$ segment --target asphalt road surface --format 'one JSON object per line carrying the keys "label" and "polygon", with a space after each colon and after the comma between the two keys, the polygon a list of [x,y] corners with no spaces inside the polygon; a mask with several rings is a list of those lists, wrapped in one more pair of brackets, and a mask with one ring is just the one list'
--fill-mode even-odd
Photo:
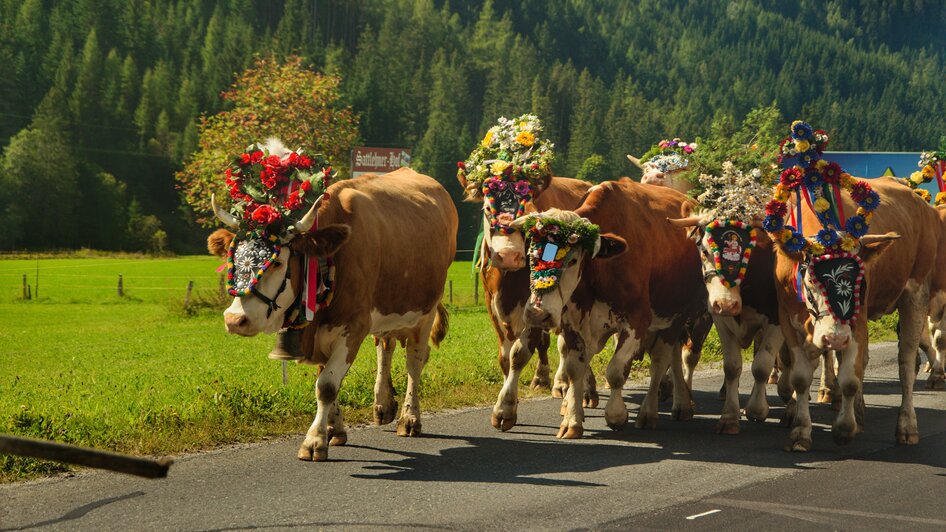
{"label": "asphalt road surface", "polygon": [[[946,392],[924,391],[925,375],[921,374],[914,393],[922,440],[918,446],[896,446],[893,433],[900,399],[893,344],[873,345],[866,381],[867,427],[852,444],[840,448],[831,440],[830,425],[834,412],[826,405],[813,405],[814,447],[808,454],[788,453],[781,449],[788,430],[778,424],[782,405],[770,384],[771,417],[764,425],[743,420],[740,436],[719,436],[713,431],[722,403],[717,398],[722,373],[710,370],[699,373],[694,385],[698,417],[688,422],[670,421],[668,404],[663,404],[657,430],[608,430],[600,409],[588,410],[583,440],[556,441],[559,400],[531,400],[520,405],[519,426],[504,434],[489,426],[489,409],[480,408],[425,416],[423,438],[397,438],[393,425],[350,429],[348,446],[330,448],[329,463],[300,462],[294,457],[302,436],[179,457],[165,480],[148,480],[107,472],[84,472],[71,477],[0,486],[0,530],[299,530],[322,529],[367,530],[412,528],[418,530],[545,530],[576,529],[901,530],[946,529]],[[633,411],[643,397],[644,385],[637,382],[623,390]],[[749,394],[749,371],[743,371],[742,404]]]}

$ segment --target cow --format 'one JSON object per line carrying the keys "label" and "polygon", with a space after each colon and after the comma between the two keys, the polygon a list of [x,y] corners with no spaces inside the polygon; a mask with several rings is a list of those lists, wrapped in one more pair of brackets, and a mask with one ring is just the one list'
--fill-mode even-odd
{"label": "cow", "polygon": [[[407,390],[397,429],[399,436],[417,436],[422,432],[417,387],[429,354],[428,338],[437,346],[445,337],[449,318],[441,301],[448,268],[456,251],[457,212],[449,195],[436,180],[407,168],[381,175],[366,175],[333,183],[322,197],[295,226],[297,232],[284,240],[275,260],[260,278],[253,293],[235,298],[223,314],[228,333],[248,336],[279,331],[301,288],[301,265],[304,258],[332,259],[336,273],[331,303],[317,312],[302,332],[302,351],[307,361],[321,367],[316,381],[317,413],[297,454],[300,460],[325,461],[328,456],[328,445],[342,445],[348,441],[337,398],[340,385],[368,333],[378,337],[379,370],[378,387],[382,409],[397,409],[392,397],[384,392],[391,384],[382,382],[383,373],[389,372],[391,352],[396,341],[407,347]],[[222,228],[208,238],[208,250],[224,257],[235,234]],[[223,223],[235,229],[238,219],[214,204],[214,212]]]}
{"label": "cow", "polygon": [[[504,375],[504,383],[491,416],[491,425],[505,432],[516,425],[518,399],[518,380],[522,370],[531,358],[535,349],[540,357],[531,384],[533,388],[548,387],[550,383],[550,372],[547,352],[550,344],[549,332],[541,328],[528,327],[523,320],[523,312],[529,293],[529,272],[525,267],[525,245],[521,235],[516,232],[507,233],[493,228],[489,216],[486,197],[479,198],[476,194],[468,194],[469,199],[484,202],[483,228],[484,236],[480,257],[479,272],[483,283],[486,309],[499,343],[499,363]],[[549,176],[531,190],[531,201],[526,204],[525,213],[556,207],[573,208],[577,206],[591,184],[582,180]],[[589,372],[590,383],[587,404],[597,404],[597,395],[593,376]],[[553,393],[562,394],[561,376],[557,373]],[[461,175],[458,179],[465,190],[476,191]],[[512,352],[515,345],[519,355],[513,357]]]}
{"label": "cow", "polygon": [[627,157],[630,162],[642,170],[643,174],[641,179],[641,183],[667,187],[681,192],[686,193],[693,189],[693,184],[681,176],[687,170],[687,166],[681,167],[675,167],[671,165],[661,164],[661,161],[649,160],[642,163],[640,159],[628,154]]}
{"label": "cow", "polygon": [[[626,425],[629,415],[621,391],[627,378],[627,367],[632,357],[645,350],[651,352],[650,385],[635,423],[638,428],[656,427],[659,385],[670,364],[674,368],[674,401],[672,414],[675,419],[690,419],[693,413],[689,390],[683,379],[680,357],[681,333],[686,320],[699,315],[705,308],[698,253],[684,230],[667,223],[665,219],[689,216],[694,203],[683,194],[668,188],[647,186],[626,178],[593,186],[579,207],[573,211],[552,210],[523,217],[512,224],[520,231],[529,232],[532,290],[525,313],[526,322],[537,327],[561,329],[558,343],[568,387],[565,397],[565,412],[557,437],[578,439],[583,433],[584,412],[580,400],[591,357],[601,351],[611,336],[617,334],[617,347],[605,373],[611,393],[605,409],[605,421],[615,431]],[[560,256],[553,250],[548,258],[551,235],[567,235],[568,244],[558,240]]]}
{"label": "cow", "polygon": [[[862,385],[868,357],[867,321],[897,310],[900,318],[898,357],[902,400],[895,433],[899,444],[917,444],[919,436],[912,398],[918,344],[929,315],[935,320],[943,317],[943,303],[946,299],[946,270],[935,268],[942,231],[936,211],[908,189],[888,178],[870,179],[870,185],[879,196],[880,205],[870,222],[870,234],[862,236],[855,257],[848,260],[862,262],[863,284],[859,293],[860,311],[847,323],[833,316],[838,305],[850,302],[827,298],[825,280],[839,272],[807,255],[789,252],[780,247],[776,256],[776,289],[781,327],[791,358],[791,381],[796,397],[787,412],[791,427],[785,449],[792,451],[809,451],[812,444],[808,394],[817,360],[825,350],[836,350],[839,360],[837,376],[841,400],[840,411],[832,427],[833,438],[837,444],[849,443],[863,426],[864,410]],[[802,210],[802,226],[819,227],[819,221],[811,208],[805,205]],[[854,213],[855,206],[850,198],[843,197],[843,212]],[[796,289],[796,276],[801,276],[803,295],[801,302]],[[893,244],[896,251],[883,252]],[[820,272],[814,269],[822,263]]]}
{"label": "cow", "polygon": [[[783,345],[783,336],[778,320],[774,278],[775,256],[771,241],[765,233],[749,224],[717,219],[710,214],[669,220],[675,226],[689,228],[700,253],[704,281],[708,295],[707,306],[719,336],[724,358],[724,404],[722,414],[716,428],[717,432],[725,434],[739,434],[740,411],[738,387],[743,364],[741,351],[753,344],[754,352],[752,367],[754,383],[746,408],[746,418],[756,421],[765,421],[769,411],[766,390],[777,356]],[[735,242],[734,257],[726,257],[723,242]],[[744,278],[738,272],[745,265]]]}

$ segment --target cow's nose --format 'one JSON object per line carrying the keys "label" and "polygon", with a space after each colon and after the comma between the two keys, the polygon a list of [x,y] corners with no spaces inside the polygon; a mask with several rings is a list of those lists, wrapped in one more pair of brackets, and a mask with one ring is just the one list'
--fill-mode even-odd
{"label": "cow's nose", "polygon": [[741,314],[741,302],[737,300],[717,300],[712,303],[712,310],[714,314],[722,316],[735,316]]}
{"label": "cow's nose", "polygon": [[522,251],[516,250],[499,250],[494,256],[494,263],[499,268],[509,270],[515,270],[520,269],[525,266],[524,255]]}
{"label": "cow's nose", "polygon": [[849,346],[850,338],[847,334],[824,334],[822,338],[823,345],[835,350],[842,350]]}
{"label": "cow's nose", "polygon": [[224,319],[226,328],[229,333],[238,333],[247,325],[248,320],[245,314],[239,313],[224,313]]}

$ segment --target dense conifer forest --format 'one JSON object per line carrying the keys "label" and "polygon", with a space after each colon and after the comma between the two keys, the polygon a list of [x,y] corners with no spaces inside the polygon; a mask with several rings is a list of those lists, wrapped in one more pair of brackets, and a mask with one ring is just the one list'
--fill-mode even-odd
{"label": "dense conifer forest", "polygon": [[[257,58],[299,56],[312,70],[340,76],[340,103],[357,113],[361,144],[375,146],[412,147],[415,168],[436,177],[459,199],[455,167],[498,116],[538,113],[556,147],[555,173],[597,180],[635,174],[624,154],[641,154],[659,138],[705,136],[714,121],[739,120],[753,107],[777,103],[786,122],[801,117],[831,133],[833,150],[917,150],[936,146],[943,132],[946,4],[938,0],[641,0],[461,1],[423,0],[0,0],[0,117],[0,250],[88,247],[105,249],[197,251],[205,232],[181,198],[174,176],[197,148],[200,119],[228,108],[221,95]],[[464,209],[460,248],[471,245],[474,206]]]}

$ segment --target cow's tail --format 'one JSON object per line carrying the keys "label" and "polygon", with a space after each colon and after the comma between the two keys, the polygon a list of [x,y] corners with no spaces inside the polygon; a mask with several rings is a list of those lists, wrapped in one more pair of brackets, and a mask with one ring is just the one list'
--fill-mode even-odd
{"label": "cow's tail", "polygon": [[430,333],[430,339],[435,347],[439,347],[446,335],[449,327],[449,318],[447,310],[442,303],[438,303],[437,309],[437,313],[434,319],[433,326]]}

